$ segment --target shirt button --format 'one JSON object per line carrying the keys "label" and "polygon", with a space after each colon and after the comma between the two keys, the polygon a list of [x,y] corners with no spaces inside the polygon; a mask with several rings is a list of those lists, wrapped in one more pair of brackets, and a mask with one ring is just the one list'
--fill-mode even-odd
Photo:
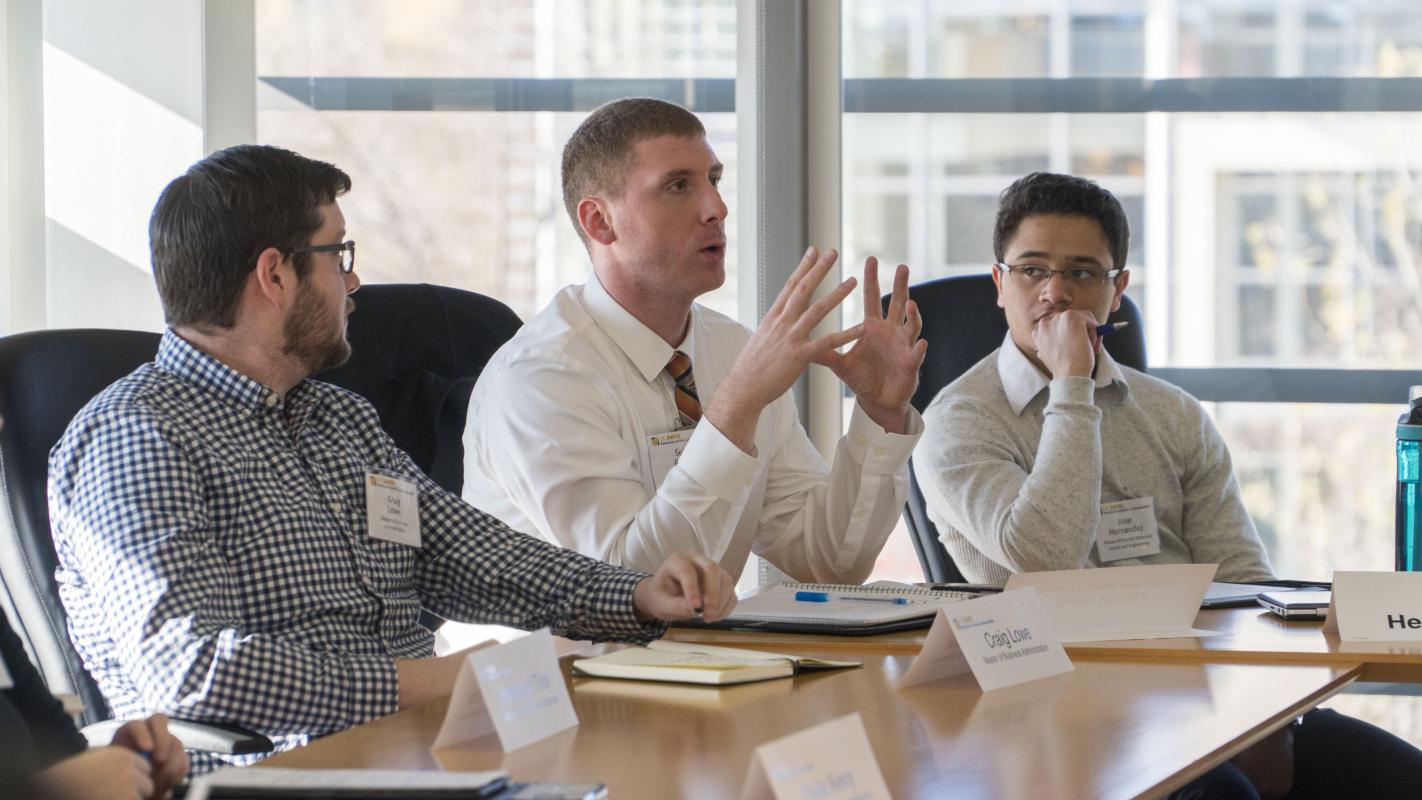
{"label": "shirt button", "polygon": [[873,455],[877,457],[883,457],[886,453],[885,448],[879,446],[875,446],[872,451]]}
{"label": "shirt button", "polygon": [[330,503],[330,508],[333,514],[340,516],[342,515],[343,509],[341,504],[336,502]]}

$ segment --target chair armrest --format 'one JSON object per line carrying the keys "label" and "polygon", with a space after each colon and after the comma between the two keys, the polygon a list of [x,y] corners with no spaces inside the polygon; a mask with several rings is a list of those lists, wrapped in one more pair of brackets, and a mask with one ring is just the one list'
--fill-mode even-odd
{"label": "chair armrest", "polygon": [[[274,749],[273,741],[264,736],[239,726],[222,723],[200,722],[170,718],[168,722],[168,729],[183,745],[186,749],[232,755],[242,755],[268,753]],[[116,731],[126,721],[116,720],[107,720],[84,727],[81,731],[91,747],[109,746]]]}

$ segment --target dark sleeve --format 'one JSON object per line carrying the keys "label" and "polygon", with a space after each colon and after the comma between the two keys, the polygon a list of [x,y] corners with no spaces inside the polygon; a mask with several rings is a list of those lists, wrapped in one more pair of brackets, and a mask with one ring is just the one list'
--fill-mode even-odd
{"label": "dark sleeve", "polygon": [[[4,614],[0,615],[0,654],[13,682],[13,687],[0,692],[0,737],[6,744],[28,738],[31,742],[35,769],[42,769],[61,759],[83,751],[87,748],[87,742],[64,711],[61,703],[52,696],[36,668],[31,664],[21,641]],[[24,730],[13,730],[22,726]]]}

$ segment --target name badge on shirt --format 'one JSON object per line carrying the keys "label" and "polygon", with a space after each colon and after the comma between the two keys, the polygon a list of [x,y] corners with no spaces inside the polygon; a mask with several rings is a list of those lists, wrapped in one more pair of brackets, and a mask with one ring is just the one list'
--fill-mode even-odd
{"label": "name badge on shirt", "polygon": [[421,541],[418,500],[420,490],[415,482],[397,477],[371,472],[366,475],[366,497],[369,533],[372,537],[413,547],[420,547]]}
{"label": "name badge on shirt", "polygon": [[1099,560],[1104,563],[1131,558],[1138,558],[1158,554],[1160,550],[1160,542],[1154,510],[1153,496],[1102,504],[1097,533],[1097,549]]}
{"label": "name badge on shirt", "polygon": [[651,435],[647,437],[648,460],[651,467],[654,490],[659,488],[672,468],[677,464],[695,428],[676,431]]}

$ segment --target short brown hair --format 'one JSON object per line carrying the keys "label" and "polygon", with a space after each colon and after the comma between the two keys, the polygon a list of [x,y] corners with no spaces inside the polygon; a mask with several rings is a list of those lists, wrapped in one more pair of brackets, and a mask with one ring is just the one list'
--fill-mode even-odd
{"label": "short brown hair", "polygon": [[652,98],[639,97],[615,100],[598,107],[576,129],[563,150],[561,173],[564,204],[575,229],[586,245],[589,241],[578,220],[577,207],[582,199],[592,194],[605,193],[613,197],[620,196],[624,185],[623,176],[630,165],[634,146],[640,141],[665,135],[688,137],[705,137],[705,129],[700,120],[688,110],[676,104]]}
{"label": "short brown hair", "polygon": [[[151,215],[149,227],[153,272],[168,325],[233,328],[242,290],[261,253],[271,246],[284,253],[309,244],[322,223],[321,206],[332,203],[352,188],[349,176],[333,165],[272,146],[240,145],[218,151],[197,162],[164,189]],[[296,252],[291,258],[298,280],[305,280],[311,255]]]}

